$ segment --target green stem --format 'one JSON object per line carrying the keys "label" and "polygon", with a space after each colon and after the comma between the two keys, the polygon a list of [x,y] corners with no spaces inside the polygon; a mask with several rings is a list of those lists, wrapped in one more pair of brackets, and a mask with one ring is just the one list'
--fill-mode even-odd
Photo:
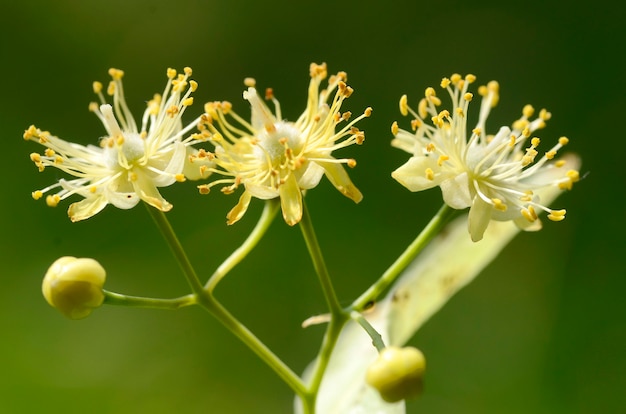
{"label": "green stem", "polygon": [[309,384],[308,389],[306,394],[300,395],[305,413],[315,414],[315,410],[316,400],[322,380],[331,356],[340,334],[348,318],[346,313],[342,313],[337,316],[332,316],[327,328],[316,362]]}
{"label": "green stem", "polygon": [[350,313],[351,318],[358,323],[359,323],[370,337],[372,339],[372,343],[377,349],[380,352],[386,347],[382,338],[380,334],[367,320],[361,313],[354,311]]}
{"label": "green stem", "polygon": [[204,290],[202,285],[182,246],[177,237],[167,218],[163,212],[147,204],[145,204],[149,212],[178,262],[193,292],[197,294],[202,294]]}
{"label": "green stem", "polygon": [[280,377],[295,393],[301,396],[306,395],[307,391],[303,382],[297,374],[296,374],[277,356],[246,327],[240,322],[209,293],[206,292],[200,299],[200,304],[219,320],[224,326],[244,343]]}
{"label": "green stem", "polygon": [[299,395],[306,395],[306,389],[301,379],[278,357],[248,329],[224,308],[210,292],[206,291],[200,282],[194,269],[164,213],[147,205],[149,211],[179,263],[195,295],[197,302],[208,311],[245,344],[271,368],[276,372],[279,377]]}
{"label": "green stem", "polygon": [[396,260],[375,283],[368,288],[363,294],[352,303],[350,309],[361,311],[380,296],[396,279],[399,274],[403,271],[431,240],[434,236],[438,234],[441,230],[449,221],[456,211],[444,204],[437,213],[417,237]]}
{"label": "green stem", "polygon": [[338,300],[329,274],[327,269],[317,240],[312,222],[306,204],[303,199],[303,216],[300,222],[300,227],[308,250],[323,291],[324,295],[332,317],[336,317],[343,314],[343,310]]}
{"label": "green stem", "polygon": [[266,201],[263,212],[255,227],[246,239],[242,245],[238,248],[217,268],[204,287],[208,292],[212,292],[225,275],[248,255],[253,248],[257,245],[266,232],[275,217],[280,205],[279,198]]}
{"label": "green stem", "polygon": [[193,294],[186,295],[181,297],[169,299],[151,298],[133,296],[125,295],[104,290],[105,297],[103,304],[133,307],[150,308],[174,310],[191,305],[197,304],[197,297]]}

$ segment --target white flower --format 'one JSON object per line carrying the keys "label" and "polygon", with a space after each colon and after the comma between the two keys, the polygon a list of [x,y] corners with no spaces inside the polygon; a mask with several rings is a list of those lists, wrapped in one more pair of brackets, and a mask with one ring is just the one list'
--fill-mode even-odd
{"label": "white flower", "polygon": [[[499,85],[494,81],[479,88],[479,94],[483,96],[477,126],[468,135],[467,124],[468,105],[473,98],[467,87],[476,79],[473,75],[467,75],[464,80],[458,73],[442,80],[441,85],[450,95],[453,106],[451,111],[436,109],[441,103],[433,88],[427,88],[423,99],[419,103],[417,112],[408,107],[406,95],[400,99],[400,110],[403,115],[411,113],[414,118],[411,125],[414,132],[401,130],[395,121],[391,128],[395,138],[392,145],[413,154],[409,161],[393,172],[391,176],[412,191],[420,191],[437,186],[441,188],[445,203],[456,209],[470,208],[468,228],[473,241],[481,240],[490,220],[505,221],[512,220],[523,230],[536,230],[540,228],[540,222],[537,217],[537,210],[545,210],[552,221],[562,221],[565,216],[565,210],[553,210],[542,204],[535,191],[544,187],[557,186],[562,189],[571,189],[573,183],[579,180],[578,170],[565,170],[563,161],[552,161],[557,151],[569,141],[562,136],[553,147],[537,159],[539,138],[530,136],[534,131],[544,127],[551,114],[544,109],[539,112],[539,116],[531,121],[535,109],[529,105],[524,106],[522,117],[513,123],[511,128],[504,126],[494,135],[486,134],[485,124],[490,111],[499,101]],[[429,115],[433,125],[428,125],[426,120]]]}
{"label": "white flower", "polygon": [[38,199],[51,190],[59,189],[57,193],[46,196],[47,205],[54,206],[75,193],[82,196],[83,200],[70,205],[68,215],[72,221],[84,220],[98,213],[109,203],[123,209],[132,208],[141,200],[163,211],[169,211],[173,206],[163,198],[157,189],[188,178],[197,179],[208,175],[208,166],[206,160],[196,160],[196,151],[188,146],[203,139],[200,133],[183,138],[199,122],[198,118],[183,128],[181,118],[186,108],[193,103],[192,92],[196,90],[197,82],[188,79],[191,74],[191,68],[185,68],[184,74],[177,74],[172,68],[167,71],[168,81],[163,95],[156,95],[148,103],[139,129],[125,101],[122,84],[123,70],[109,69],[112,79],[106,92],[113,97],[113,105],[107,104],[102,92],[103,86],[98,81],[93,84],[94,91],[99,97],[101,104],[92,103],[89,108],[100,118],[108,134],[101,138],[99,146],[89,145],[85,146],[63,140],[32,126],[24,132],[24,139],[37,141],[47,148],[43,154],[32,153],[30,157],[41,172],[50,165],[74,177],[68,180],[62,179],[50,186],[32,193],[34,199]]}
{"label": "white flower", "polygon": [[[342,72],[330,77],[327,88],[320,91],[320,83],[327,75],[326,65],[311,64],[310,72],[311,78],[306,109],[295,122],[288,122],[282,118],[279,102],[275,99],[271,88],[266,91],[265,98],[273,101],[275,108],[274,114],[258,95],[254,80],[249,78],[245,82],[248,89],[242,95],[251,104],[251,123],[247,122],[231,110],[232,105],[227,102],[215,102],[206,105],[206,126],[213,136],[209,139],[215,146],[215,163],[223,170],[217,171],[227,177],[199,187],[201,193],[208,193],[210,187],[217,184],[230,184],[221,190],[230,194],[242,184],[245,188],[239,202],[227,215],[228,224],[233,224],[244,215],[252,197],[267,199],[280,197],[284,220],[290,225],[298,223],[302,216],[302,191],[316,187],[324,174],[342,194],[356,202],[362,200],[362,194],[352,183],[342,165],[356,166],[354,159],[336,159],[330,154],[335,150],[363,142],[365,134],[354,126],[361,118],[371,115],[371,108],[367,108],[364,114],[348,122],[351,112],[340,113],[341,104],[354,90],[345,84],[346,74]],[[227,117],[234,119],[240,126],[231,124]],[[337,90],[329,105],[327,102],[336,88]],[[343,122],[344,126],[336,130],[336,126]]]}

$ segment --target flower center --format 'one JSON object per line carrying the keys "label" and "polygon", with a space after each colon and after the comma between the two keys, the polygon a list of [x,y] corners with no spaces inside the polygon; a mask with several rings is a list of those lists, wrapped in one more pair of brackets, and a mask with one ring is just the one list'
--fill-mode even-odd
{"label": "flower center", "polygon": [[298,129],[290,123],[280,121],[274,124],[269,128],[263,129],[258,135],[259,140],[258,145],[255,149],[255,155],[261,159],[268,159],[274,168],[281,166],[288,161],[292,154],[299,154],[302,148],[302,142]]}
{"label": "flower center", "polygon": [[106,162],[108,167],[111,169],[116,169],[120,167],[124,169],[129,169],[139,161],[145,157],[145,142],[138,133],[127,132],[121,137],[117,138],[117,140],[108,137],[109,143],[105,145]]}

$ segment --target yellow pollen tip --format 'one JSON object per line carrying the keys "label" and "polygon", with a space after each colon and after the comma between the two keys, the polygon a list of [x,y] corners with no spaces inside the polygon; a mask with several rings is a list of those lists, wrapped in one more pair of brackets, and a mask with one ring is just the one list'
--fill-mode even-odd
{"label": "yellow pollen tip", "polygon": [[398,134],[399,129],[397,121],[394,121],[391,127],[391,131],[394,136]]}
{"label": "yellow pollen tip", "polygon": [[560,160],[556,161],[554,165],[555,165],[555,167],[559,168],[563,167],[566,163],[567,162],[563,160]]}
{"label": "yellow pollen tip", "polygon": [[166,72],[167,77],[170,79],[174,79],[176,76],[177,75],[177,71],[176,70],[172,68],[168,68]]}
{"label": "yellow pollen tip", "polygon": [[551,117],[551,113],[549,112],[544,108],[545,109],[541,109],[539,113],[539,118],[543,120],[544,121],[548,121]]}
{"label": "yellow pollen tip", "polygon": [[115,94],[116,87],[114,82],[112,81],[108,83],[107,90],[107,94],[111,96]]}
{"label": "yellow pollen tip", "polygon": [[30,156],[31,161],[37,163],[41,161],[41,155],[38,153],[31,153]]}
{"label": "yellow pollen tip", "polygon": [[488,91],[487,87],[485,85],[481,85],[478,89],[478,91],[479,95],[483,96],[483,97],[487,95]]}
{"label": "yellow pollen tip", "polygon": [[56,195],[48,195],[46,198],[46,204],[51,207],[56,207],[60,201],[60,196]]}
{"label": "yellow pollen tip", "polygon": [[472,133],[476,135],[476,136],[480,136],[482,132],[480,128],[474,128],[472,131]]}
{"label": "yellow pollen tip", "polygon": [[436,93],[434,89],[435,88],[429,87],[425,89],[425,97],[428,98],[436,96]]}
{"label": "yellow pollen tip", "polygon": [[497,198],[492,198],[491,201],[493,202],[493,206],[496,210],[503,211],[503,212],[507,210],[507,205]]}
{"label": "yellow pollen tip", "polygon": [[92,83],[92,86],[94,93],[98,94],[102,92],[103,86],[101,82],[96,81]]}
{"label": "yellow pollen tip", "polygon": [[438,159],[437,164],[440,166],[442,166],[444,162],[448,160],[449,158],[449,156],[445,155],[441,155]]}
{"label": "yellow pollen tip", "polygon": [[573,182],[577,182],[580,180],[580,176],[578,171],[576,170],[569,170],[566,174],[569,179]]}
{"label": "yellow pollen tip", "polygon": [[434,144],[431,142],[427,144],[426,149],[427,152],[434,152],[436,148]]}
{"label": "yellow pollen tip", "polygon": [[450,79],[444,77],[441,82],[440,85],[444,89],[448,87],[451,83]]}
{"label": "yellow pollen tip", "polygon": [[531,144],[533,147],[537,147],[540,143],[540,139],[538,137],[534,137],[533,139],[532,137]]}
{"label": "yellow pollen tip", "polygon": [[184,174],[180,173],[175,175],[175,178],[177,182],[182,182],[186,181]]}
{"label": "yellow pollen tip", "polygon": [[564,210],[552,210],[548,216],[546,217],[549,219],[556,222],[564,220],[566,212],[565,208]]}
{"label": "yellow pollen tip", "polygon": [[184,67],[184,69],[183,69],[186,76],[191,76],[192,74],[192,68],[190,67]]}
{"label": "yellow pollen tip", "polygon": [[198,84],[196,81],[192,80],[190,80],[190,88],[192,92],[195,92],[197,90]]}
{"label": "yellow pollen tip", "polygon": [[256,81],[254,78],[250,77],[246,77],[243,82],[246,87],[255,87],[256,85]]}
{"label": "yellow pollen tip", "polygon": [[357,163],[355,159],[348,159],[347,162],[348,167],[353,168],[357,165]]}
{"label": "yellow pollen tip", "polygon": [[210,193],[210,189],[209,185],[205,184],[203,185],[196,186],[198,187],[199,193],[205,195]]}
{"label": "yellow pollen tip", "polygon": [[183,100],[182,104],[185,106],[191,106],[193,103],[193,97],[190,97]]}
{"label": "yellow pollen tip", "polygon": [[468,92],[464,94],[464,99],[465,101],[470,102],[472,100],[473,96],[473,94]]}
{"label": "yellow pollen tip", "polygon": [[25,140],[29,140],[30,138],[37,137],[38,133],[36,127],[33,125],[32,125],[27,129],[26,129],[23,135],[23,137]]}
{"label": "yellow pollen tip", "polygon": [[428,114],[427,107],[427,102],[425,98],[421,99],[418,105],[418,114],[421,118],[425,119]]}
{"label": "yellow pollen tip", "polygon": [[91,102],[88,107],[88,110],[91,112],[97,112],[99,109],[99,107],[97,103],[95,102]]}
{"label": "yellow pollen tip", "polygon": [[568,138],[563,136],[564,137],[560,137],[558,142],[559,142],[560,145],[564,146],[568,144],[569,143],[569,139]]}
{"label": "yellow pollen tip", "polygon": [[366,117],[370,117],[373,111],[374,110],[370,107],[367,107],[364,112],[364,114]]}
{"label": "yellow pollen tip", "polygon": [[476,81],[476,76],[472,74],[467,74],[465,77],[465,81],[466,81],[470,84]]}
{"label": "yellow pollen tip", "polygon": [[545,157],[549,160],[553,159],[556,154],[556,151],[553,150],[545,153]]}
{"label": "yellow pollen tip", "polygon": [[516,142],[516,137],[513,135],[511,135],[509,145],[510,147],[514,147]]}
{"label": "yellow pollen tip", "polygon": [[456,73],[455,73],[450,76],[451,83],[456,85],[462,78],[460,74]]}
{"label": "yellow pollen tip", "polygon": [[110,68],[108,72],[108,73],[112,78],[113,80],[117,81],[121,80],[124,75],[124,71],[114,68]]}
{"label": "yellow pollen tip", "polygon": [[427,179],[431,181],[434,180],[434,173],[432,169],[430,168],[426,168],[425,172],[425,176]]}
{"label": "yellow pollen tip", "polygon": [[524,106],[522,112],[524,117],[529,118],[532,116],[535,110],[533,106],[529,104],[528,104]]}
{"label": "yellow pollen tip", "polygon": [[537,220],[538,218],[537,214],[532,206],[530,206],[526,209],[521,209],[521,213],[524,218],[526,218],[529,222],[533,222]]}
{"label": "yellow pollen tip", "polygon": [[31,193],[32,197],[34,200],[38,200],[43,196],[43,192],[39,190],[38,190]]}
{"label": "yellow pollen tip", "polygon": [[124,141],[124,137],[120,135],[120,136],[117,137],[115,141],[117,145],[121,146],[123,145],[125,140]]}

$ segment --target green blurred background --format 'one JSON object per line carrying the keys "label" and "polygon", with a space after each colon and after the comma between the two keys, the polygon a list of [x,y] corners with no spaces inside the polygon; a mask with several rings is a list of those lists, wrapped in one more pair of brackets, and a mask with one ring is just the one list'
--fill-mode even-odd
{"label": "green blurred background", "polygon": [[[125,293],[168,297],[186,293],[186,283],[143,207],[124,212],[110,206],[89,221],[73,224],[66,217],[67,202],[54,210],[32,200],[29,193],[63,176],[52,168],[40,175],[27,157],[38,145],[21,140],[23,130],[33,123],[63,138],[85,144],[95,142],[105,131],[86,105],[93,100],[91,81],[108,81],[107,68],[123,68],[128,101],[137,116],[153,93],[162,91],[167,67],[191,66],[200,85],[195,101],[229,100],[245,115],[248,107],[241,97],[243,77],[254,76],[260,88],[273,87],[287,119],[295,119],[305,106],[309,62],[328,62],[330,73],[345,69],[356,92],[345,105],[356,113],[371,104],[375,115],[361,124],[367,136],[365,145],[348,149],[359,162],[350,175],[366,197],[357,207],[325,181],[306,197],[340,297],[347,304],[381,273],[434,213],[441,201],[438,190],[412,195],[388,176],[408,156],[390,147],[389,125],[399,117],[397,100],[405,92],[416,101],[426,87],[455,72],[476,74],[480,83],[495,79],[501,83],[501,101],[490,119],[491,130],[518,117],[524,103],[549,108],[554,117],[540,134],[546,147],[563,134],[571,138],[570,150],[582,154],[585,179],[553,205],[569,209],[567,221],[547,224],[540,234],[521,234],[487,270],[420,330],[412,342],[425,352],[429,366],[424,397],[407,405],[410,413],[618,413],[626,408],[625,210],[624,135],[618,125],[625,109],[624,15],[606,2],[522,2],[316,1],[79,1],[3,1],[0,8],[1,79],[0,126],[8,162],[1,165],[5,186],[0,209],[2,276],[0,295],[0,413],[175,413],[290,413],[292,394],[278,378],[207,314],[196,308],[174,312],[106,307],[79,322],[66,320],[44,302],[39,288],[48,265],[61,255],[96,257],[108,270],[107,289]],[[323,300],[298,230],[277,221],[259,247],[221,284],[217,295],[298,373],[315,355],[323,328],[300,329],[301,320],[324,311]],[[198,195],[192,182],[162,190],[175,207],[168,215],[193,261],[206,276],[244,239],[261,210],[257,200],[240,224],[227,228],[224,217],[238,196]]]}

